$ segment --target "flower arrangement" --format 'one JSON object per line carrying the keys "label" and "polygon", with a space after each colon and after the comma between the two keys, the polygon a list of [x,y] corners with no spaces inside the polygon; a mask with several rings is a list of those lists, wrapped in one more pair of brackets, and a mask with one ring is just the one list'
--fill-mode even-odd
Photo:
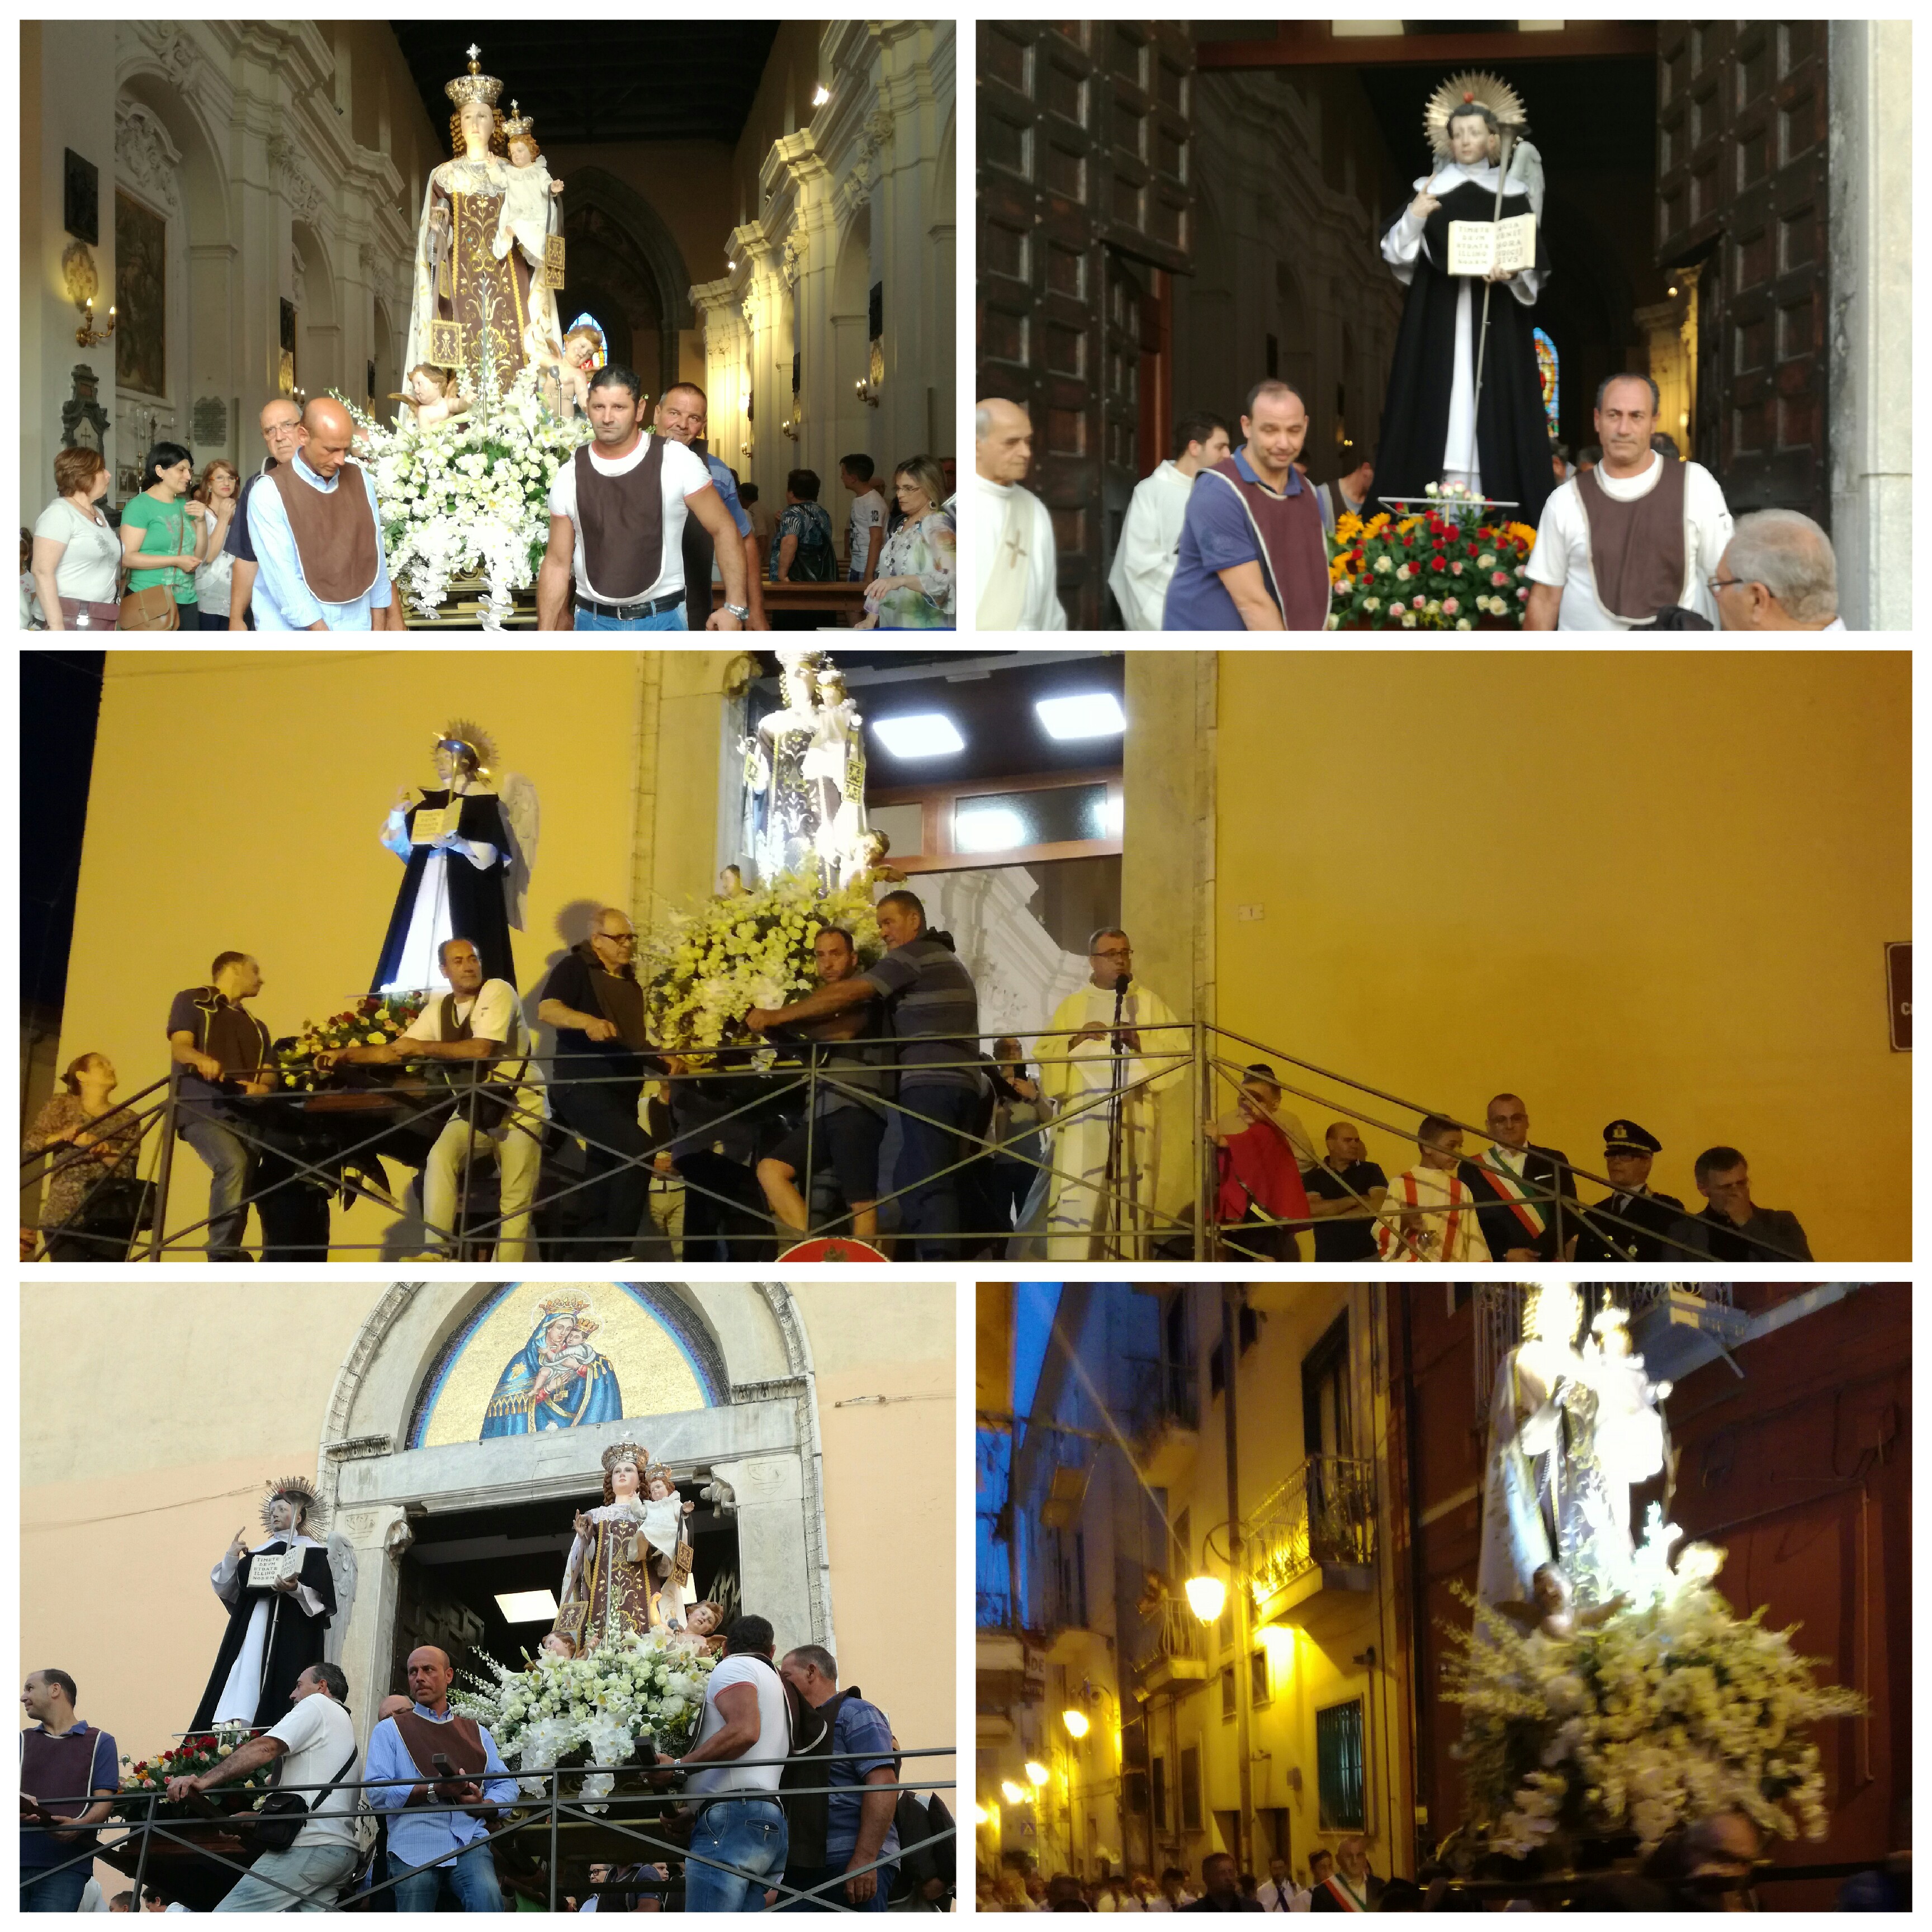
{"label": "flower arrangement", "polygon": [[700,1052],[723,1044],[749,1008],[781,1006],[816,985],[812,941],[826,926],[838,926],[851,934],[862,966],[874,964],[884,950],[868,890],[862,884],[826,892],[814,874],[800,872],[735,897],[711,898],[652,928],[640,945],[640,976],[648,979],[646,1020],[652,1040]]}
{"label": "flower arrangement", "polygon": [[314,1092],[321,1078],[314,1067],[315,1058],[320,1052],[353,1045],[382,1045],[397,1040],[422,1012],[429,996],[424,992],[402,994],[368,994],[358,1000],[352,1006],[320,1023],[307,1022],[292,1045],[284,1048],[277,1058],[284,1089]]}
{"label": "flower arrangement", "polygon": [[[179,1745],[151,1758],[135,1761],[125,1754],[120,1760],[125,1768],[112,1810],[117,1816],[141,1817],[150,1815],[150,1801],[146,1794],[162,1792],[170,1779],[202,1774],[228,1758],[250,1736],[250,1727],[238,1724],[186,1737]],[[214,1802],[235,1802],[231,1795],[260,1794],[270,1787],[272,1766],[265,1765],[244,1778],[218,1787]],[[154,1816],[184,1816],[183,1808],[163,1802],[152,1808]]]}
{"label": "flower arrangement", "polygon": [[586,422],[562,421],[548,410],[538,394],[536,368],[531,364],[500,395],[480,398],[468,413],[424,426],[408,418],[398,424],[382,424],[338,394],[358,426],[356,453],[367,462],[375,487],[391,578],[421,615],[434,615],[457,576],[480,575],[486,581],[482,628],[500,629],[513,608],[513,592],[532,586],[548,538],[548,492],[558,470],[590,436]]}
{"label": "flower arrangement", "polygon": [[[629,1762],[646,1742],[673,1755],[686,1748],[696,1732],[714,1660],[702,1651],[654,1634],[601,1646],[586,1656],[570,1658],[541,1651],[527,1670],[514,1670],[490,1658],[488,1679],[464,1672],[450,1706],[488,1726],[507,1766],[521,1774],[548,1770],[574,1759],[579,1763],[616,1766]],[[608,1797],[614,1782],[614,1772],[588,1772],[575,1784],[586,1802]],[[544,1780],[524,1774],[521,1788],[531,1797],[546,1796]]]}
{"label": "flower arrangement", "polygon": [[1430,495],[1438,500],[1424,510],[1396,519],[1384,512],[1366,520],[1349,513],[1339,517],[1330,544],[1330,628],[1396,628],[1467,631],[1484,624],[1520,628],[1528,594],[1526,566],[1537,533],[1525,524],[1487,524],[1478,522],[1480,500],[1470,500],[1461,485],[1430,485]]}
{"label": "flower arrangement", "polygon": [[1464,1706],[1464,1728],[1459,1749],[1467,1782],[1472,1848],[1523,1858],[1545,1847],[1559,1852],[1578,1838],[1631,1833],[1646,1852],[1677,1826],[1722,1808],[1742,1810],[1769,1834],[1821,1840],[1827,1832],[1818,1749],[1804,1733],[1813,1723],[1862,1712],[1864,1700],[1850,1690],[1815,1683],[1814,1664],[1793,1650],[1791,1630],[1766,1630],[1761,1610],[1738,1620],[1711,1583],[1717,1564],[1694,1545],[1676,1573],[1640,1601],[1562,1643],[1520,1630],[1506,1618],[1459,1591],[1476,1611],[1473,1630],[1449,1630],[1460,1651],[1449,1659],[1444,1696]]}

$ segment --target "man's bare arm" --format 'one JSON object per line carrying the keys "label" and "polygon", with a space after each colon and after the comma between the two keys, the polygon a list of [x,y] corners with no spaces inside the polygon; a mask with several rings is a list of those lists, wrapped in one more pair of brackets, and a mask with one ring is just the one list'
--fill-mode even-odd
{"label": "man's bare arm", "polygon": [[1522,627],[1525,630],[1553,631],[1557,628],[1562,596],[1562,588],[1538,583],[1531,584]]}
{"label": "man's bare arm", "polygon": [[747,1018],[754,1031],[761,1031],[770,1026],[793,1024],[833,1013],[878,997],[876,988],[863,979],[852,979],[820,987],[800,1000],[777,1010],[754,1009]]}
{"label": "man's bare arm", "polygon": [[537,592],[538,629],[560,630],[567,628],[565,619],[574,554],[574,534],[571,520],[552,515],[550,519],[550,535],[545,552],[539,568]]}
{"label": "man's bare arm", "polygon": [[1232,598],[1245,628],[1250,631],[1281,631],[1286,628],[1280,610],[1268,593],[1259,562],[1252,560],[1216,572]]}
{"label": "man's bare arm", "polygon": [[[746,556],[734,520],[715,487],[708,484],[686,498],[687,510],[698,519],[711,538],[723,582],[726,604],[745,608],[746,602]],[[713,612],[707,628],[737,628],[740,621],[724,612]]]}

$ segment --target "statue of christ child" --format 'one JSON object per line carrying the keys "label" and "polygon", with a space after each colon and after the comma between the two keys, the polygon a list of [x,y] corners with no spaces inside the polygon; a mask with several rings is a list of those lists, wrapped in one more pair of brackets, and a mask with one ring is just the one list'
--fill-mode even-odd
{"label": "statue of christ child", "polygon": [[537,147],[533,122],[520,114],[513,99],[512,114],[503,123],[510,164],[492,250],[500,260],[515,245],[520,246],[533,268],[541,270],[546,263],[546,244],[550,232],[552,203],[562,193],[562,182],[552,178]]}

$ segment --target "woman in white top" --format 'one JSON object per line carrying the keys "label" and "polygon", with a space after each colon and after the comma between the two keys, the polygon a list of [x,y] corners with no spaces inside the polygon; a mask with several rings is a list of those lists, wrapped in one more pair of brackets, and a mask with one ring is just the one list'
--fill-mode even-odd
{"label": "woman in white top", "polygon": [[62,449],[54,463],[56,497],[41,513],[34,527],[31,571],[38,601],[50,631],[80,628],[112,629],[117,628],[122,544],[99,506],[110,486],[110,474],[101,453],[89,448]]}
{"label": "woman in white top", "polygon": [[195,580],[200,628],[226,630],[229,622],[232,572],[235,558],[224,548],[238,499],[240,482],[236,466],[224,458],[211,460],[193,494],[193,500],[206,507],[210,519],[206,560],[196,567]]}

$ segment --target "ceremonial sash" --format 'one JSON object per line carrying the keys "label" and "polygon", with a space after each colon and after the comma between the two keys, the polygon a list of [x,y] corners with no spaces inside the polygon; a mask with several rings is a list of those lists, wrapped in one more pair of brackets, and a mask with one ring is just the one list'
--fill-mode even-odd
{"label": "ceremonial sash", "polygon": [[1523,1186],[1513,1172],[1495,1160],[1495,1148],[1486,1149],[1475,1164],[1487,1183],[1530,1234],[1533,1240],[1540,1240],[1546,1230],[1546,1220],[1541,1209],[1523,1197]]}
{"label": "ceremonial sash", "polygon": [[1369,1908],[1365,1898],[1358,1900],[1338,1875],[1332,1875],[1322,1883],[1338,1909],[1346,1911],[1360,1912],[1366,1912]]}
{"label": "ceremonial sash", "polygon": [[[1459,1196],[1463,1190],[1453,1174],[1447,1178],[1450,1211],[1444,1218],[1442,1258],[1452,1258],[1460,1218]],[[1392,1235],[1391,1246],[1411,1246],[1418,1261],[1426,1258],[1419,1250],[1426,1238],[1406,1236],[1398,1222],[1388,1222],[1378,1232],[1378,1247],[1382,1232]],[[1420,1210],[1419,1194],[1412,1170],[1396,1177],[1405,1194],[1408,1208]],[[1383,1258],[1393,1258],[1384,1250]],[[1359,1906],[1348,1909],[1365,1910]]]}

